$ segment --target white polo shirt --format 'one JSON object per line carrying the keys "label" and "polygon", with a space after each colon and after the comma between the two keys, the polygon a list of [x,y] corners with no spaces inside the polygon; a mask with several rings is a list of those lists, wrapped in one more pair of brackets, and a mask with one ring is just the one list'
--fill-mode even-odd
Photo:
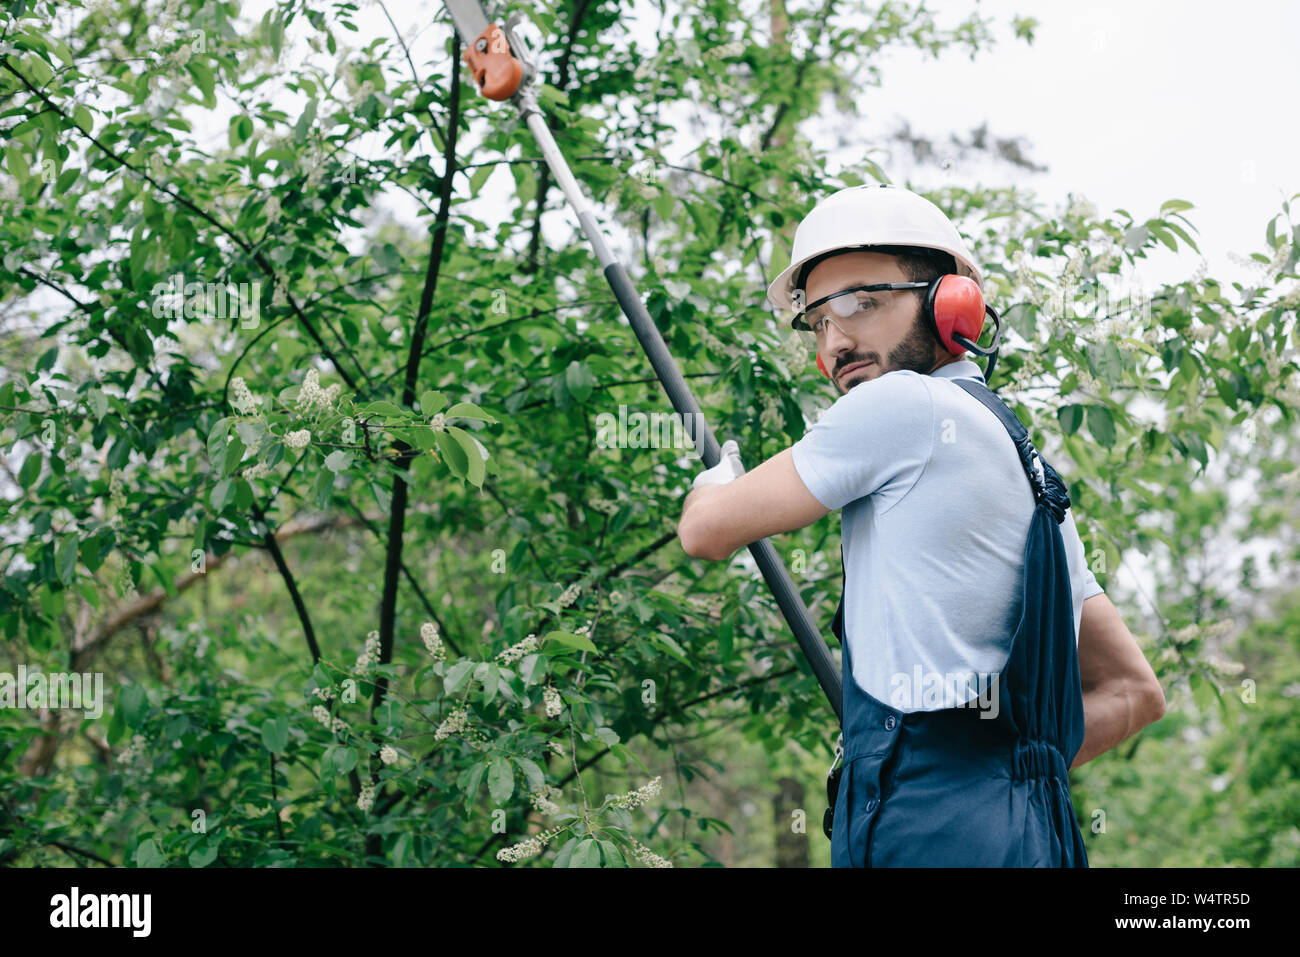
{"label": "white polo shirt", "polygon": [[[791,449],[795,468],[810,492],[829,509],[841,509],[845,573],[844,635],[851,652],[854,678],[866,693],[902,711],[934,710],[957,702],[914,693],[918,679],[949,675],[997,675],[1005,666],[1022,605],[1023,553],[1035,504],[1032,491],[1011,438],[993,412],[950,380],[963,376],[984,382],[979,367],[967,358],[943,366],[930,375],[898,370],[858,384],[841,396]],[[1088,567],[1071,509],[1060,527],[1068,560],[1077,643],[1083,600],[1103,591]]]}

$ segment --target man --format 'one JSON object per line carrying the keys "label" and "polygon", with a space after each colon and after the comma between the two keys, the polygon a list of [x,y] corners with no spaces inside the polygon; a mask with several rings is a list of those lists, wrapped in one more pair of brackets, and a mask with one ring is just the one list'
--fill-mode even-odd
{"label": "man", "polygon": [[[845,586],[835,625],[844,658],[844,765],[833,817],[832,860],[834,866],[1087,866],[1087,859],[1069,799],[1068,772],[1163,716],[1165,696],[1142,652],[1088,568],[1063,483],[1032,447],[1023,427],[989,390],[938,311],[932,286],[939,276],[969,293],[983,282],[958,232],[935,205],[906,189],[872,186],[842,190],[820,203],[798,227],[791,263],[768,290],[773,303],[798,309],[794,326],[808,325],[820,363],[841,396],[799,442],[746,473],[732,441],[718,466],[699,475],[685,503],[677,534],[687,554],[720,561],[757,539],[810,525],[832,509],[842,509]],[[984,312],[982,299],[967,341],[978,340]]]}

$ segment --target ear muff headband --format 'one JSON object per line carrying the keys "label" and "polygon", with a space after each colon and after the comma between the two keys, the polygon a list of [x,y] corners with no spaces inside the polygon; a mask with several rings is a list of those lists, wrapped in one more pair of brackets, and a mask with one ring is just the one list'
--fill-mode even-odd
{"label": "ear muff headband", "polygon": [[[1002,330],[998,313],[984,301],[978,284],[969,277],[952,274],[946,274],[935,279],[926,290],[922,310],[929,327],[941,344],[953,355],[958,356],[968,351],[991,359],[985,373],[986,382],[991,380]],[[995,322],[994,339],[987,348],[976,345],[982,333],[986,315]],[[817,367],[828,380],[832,378],[819,352],[816,357]]]}

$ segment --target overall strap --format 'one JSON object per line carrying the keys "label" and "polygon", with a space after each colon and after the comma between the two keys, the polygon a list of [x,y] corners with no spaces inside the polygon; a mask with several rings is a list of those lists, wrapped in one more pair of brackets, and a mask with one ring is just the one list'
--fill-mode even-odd
{"label": "overall strap", "polygon": [[[972,379],[956,378],[951,381],[976,398],[996,415],[1012,439],[1032,488],[1036,504],[1046,506],[1059,525],[1070,506],[1068,491],[1057,473],[1035,448],[1024,426],[1006,404],[984,384]],[[840,601],[832,623],[832,632],[843,645],[844,590],[845,580],[843,545],[841,544],[842,581]]]}
{"label": "overall strap", "polygon": [[996,415],[1012,439],[1032,488],[1037,505],[1046,505],[1059,525],[1064,519],[1065,512],[1070,506],[1068,491],[1057,473],[1035,448],[1024,426],[1006,404],[984,384],[972,379],[957,378],[949,380],[977,399]]}

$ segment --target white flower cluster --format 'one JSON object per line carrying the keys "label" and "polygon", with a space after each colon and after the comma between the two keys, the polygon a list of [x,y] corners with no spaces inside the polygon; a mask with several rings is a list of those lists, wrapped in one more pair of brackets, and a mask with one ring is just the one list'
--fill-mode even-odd
{"label": "white flower cluster", "polygon": [[341,389],[340,385],[336,383],[323,390],[319,384],[319,372],[314,368],[308,370],[299,391],[296,406],[296,411],[309,413],[315,410],[328,409],[338,396]]}
{"label": "white flower cluster", "polygon": [[334,696],[333,690],[328,688],[322,688],[318,687],[312,689],[312,694],[322,700],[327,701],[332,700]]}
{"label": "white flower cluster", "polygon": [[743,40],[736,40],[731,42],[707,49],[703,53],[703,58],[709,58],[728,59],[739,55],[745,51],[747,43]]}
{"label": "white flower cluster", "polygon": [[544,784],[540,790],[533,792],[530,796],[530,801],[532,805],[539,813],[551,815],[558,814],[561,808],[554,801],[561,795],[559,789],[549,784]]}
{"label": "white flower cluster", "polygon": [[230,403],[238,412],[244,415],[251,415],[257,413],[257,406],[261,401],[252,394],[243,377],[237,376],[231,380],[231,396]]}
{"label": "white flower cluster", "polygon": [[339,733],[346,733],[350,728],[346,721],[339,717],[331,717],[329,710],[322,705],[315,705],[312,710],[313,716],[324,726],[334,732]]}
{"label": "white flower cluster", "polygon": [[575,583],[567,587],[557,600],[560,607],[568,607],[575,601],[580,592],[580,586]]}
{"label": "white flower cluster", "polygon": [[505,664],[511,664],[528,654],[538,649],[538,642],[535,635],[531,633],[526,637],[516,644],[500,652],[496,657]]}
{"label": "white flower cluster", "polygon": [[245,479],[258,479],[266,477],[272,470],[270,465],[265,461],[260,461],[245,469],[242,473]]}
{"label": "white flower cluster", "polygon": [[143,756],[144,750],[147,744],[147,739],[143,736],[139,734],[135,734],[127,746],[120,754],[118,758],[118,764],[131,764],[136,762]]}
{"label": "white flower cluster", "polygon": [[375,785],[371,782],[367,782],[362,785],[360,794],[357,803],[358,808],[364,812],[369,812],[373,807],[375,792]]}
{"label": "white flower cluster", "polygon": [[311,438],[311,434],[309,430],[304,429],[287,433],[284,439],[285,446],[290,449],[304,449],[310,442]]}
{"label": "white flower cluster", "polygon": [[435,739],[443,740],[453,734],[466,730],[468,719],[468,710],[462,707],[453,710],[440,725],[435,733]]}
{"label": "white flower cluster", "polygon": [[661,776],[657,776],[641,788],[627,793],[614,798],[609,804],[613,807],[628,809],[635,808],[657,796],[661,790]]}
{"label": "white flower cluster", "polygon": [[1232,675],[1236,675],[1242,673],[1245,669],[1244,663],[1236,661],[1227,660],[1211,655],[1208,660],[1215,669],[1225,674]]}
{"label": "white flower cluster", "polygon": [[634,838],[630,838],[634,857],[637,861],[646,866],[660,868],[673,867],[673,863],[658,855]]}
{"label": "white flower cluster", "polygon": [[1291,252],[1291,244],[1284,240],[1279,245],[1272,260],[1267,267],[1268,274],[1271,276],[1279,274],[1289,259]]}
{"label": "white flower cluster", "polygon": [[442,431],[445,429],[445,414],[442,412],[438,412],[433,415],[430,420],[431,427],[435,430]]}
{"label": "white flower cluster", "polygon": [[593,498],[588,503],[589,507],[604,514],[613,514],[619,510],[620,506],[617,501],[600,498]]}
{"label": "white flower cluster", "polygon": [[395,748],[387,744],[381,747],[379,754],[381,760],[384,765],[391,765],[397,762],[399,755]]}
{"label": "white flower cluster", "polygon": [[179,67],[183,67],[188,63],[193,51],[190,44],[182,43],[178,48],[170,53],[167,59],[169,63]]}
{"label": "white flower cluster", "polygon": [[539,833],[530,837],[524,841],[498,851],[496,855],[498,860],[511,863],[538,855],[551,840],[564,830],[564,827],[557,827]]}
{"label": "white flower cluster", "polygon": [[421,635],[423,643],[433,659],[437,661],[445,660],[445,651],[435,623],[426,622],[421,625]]}
{"label": "white flower cluster", "polygon": [[264,212],[266,216],[268,227],[274,224],[281,218],[281,205],[278,197],[272,194],[267,200],[264,206]]}
{"label": "white flower cluster", "polygon": [[1086,219],[1095,219],[1097,216],[1097,210],[1094,204],[1083,195],[1081,194],[1077,197],[1073,197],[1065,215]]}
{"label": "white flower cluster", "polygon": [[506,848],[497,852],[496,858],[500,861],[510,863],[536,856],[543,850],[544,844],[535,838],[530,838],[520,843]]}
{"label": "white flower cluster", "polygon": [[560,743],[553,741],[548,741],[546,747],[558,756],[562,758],[566,756],[566,752]]}
{"label": "white flower cluster", "polygon": [[372,80],[365,80],[353,95],[350,102],[350,106],[354,108],[359,106],[369,97],[375,93],[375,86]]}
{"label": "white flower cluster", "polygon": [[575,630],[575,634],[582,636],[589,636],[593,622],[589,621]]}
{"label": "white flower cluster", "polygon": [[370,665],[378,663],[380,658],[380,640],[378,631],[372,631],[367,636],[364,651],[357,658],[354,670],[359,672],[367,669]]}
{"label": "white flower cluster", "polygon": [[620,591],[610,591],[609,598],[612,603],[617,604],[622,603],[623,597]]}
{"label": "white flower cluster", "polygon": [[554,687],[548,684],[543,691],[543,699],[545,707],[545,711],[548,717],[558,717],[561,713],[563,709],[563,703],[560,695]]}

